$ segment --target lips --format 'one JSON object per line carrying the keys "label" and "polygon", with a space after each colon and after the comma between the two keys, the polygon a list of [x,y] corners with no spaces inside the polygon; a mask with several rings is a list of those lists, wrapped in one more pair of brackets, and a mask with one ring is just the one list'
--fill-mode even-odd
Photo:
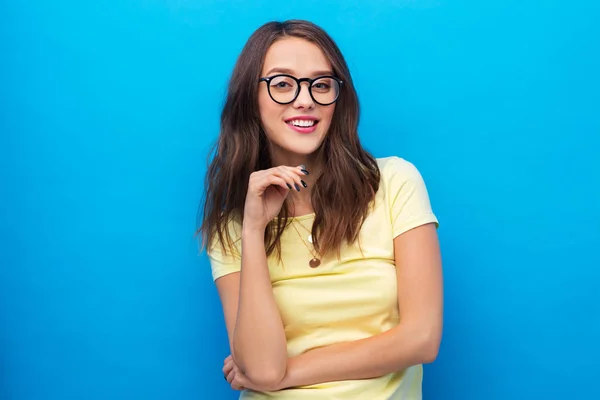
{"label": "lips", "polygon": [[305,134],[314,132],[319,121],[317,118],[310,116],[295,116],[297,117],[292,117],[285,119],[285,123],[293,130],[299,133]]}
{"label": "lips", "polygon": [[296,116],[285,119],[286,124],[292,129],[297,132],[302,133],[310,133],[314,132],[319,121],[318,119],[312,116]]}
{"label": "lips", "polygon": [[299,127],[311,127],[315,125],[319,122],[318,121],[310,119],[311,120],[294,119],[286,121],[287,125],[288,124]]}

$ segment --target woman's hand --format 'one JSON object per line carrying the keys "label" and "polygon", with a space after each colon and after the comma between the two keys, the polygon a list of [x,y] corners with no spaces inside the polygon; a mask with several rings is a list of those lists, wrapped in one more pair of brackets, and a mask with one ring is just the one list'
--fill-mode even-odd
{"label": "woman's hand", "polygon": [[278,215],[285,200],[289,193],[292,189],[300,191],[302,187],[307,187],[301,177],[309,173],[301,166],[296,167],[280,166],[265,170],[255,171],[250,176],[244,211],[244,226],[250,229],[263,231],[269,223]]}
{"label": "woman's hand", "polygon": [[242,390],[246,388],[243,384],[246,379],[235,364],[231,355],[230,355],[224,360],[223,373],[225,378],[230,385],[233,390]]}
{"label": "woman's hand", "polygon": [[282,388],[276,387],[261,387],[251,382],[239,369],[233,360],[232,356],[230,355],[224,360],[223,373],[225,378],[231,386],[232,390],[241,390],[248,389],[256,391],[264,392],[280,390]]}

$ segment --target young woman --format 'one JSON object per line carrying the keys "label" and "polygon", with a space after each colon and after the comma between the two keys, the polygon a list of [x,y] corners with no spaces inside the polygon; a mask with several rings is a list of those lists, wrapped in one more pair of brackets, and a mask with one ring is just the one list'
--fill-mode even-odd
{"label": "young woman", "polygon": [[201,230],[224,313],[232,354],[224,360],[223,374],[234,389],[242,390],[243,399],[421,399],[422,364],[435,360],[441,339],[443,303],[441,261],[436,229],[438,222],[432,211],[425,184],[415,165],[397,156],[376,159],[361,147],[358,135],[359,105],[348,67],[337,45],[323,30],[308,21],[293,21],[266,23],[251,36],[235,65],[221,119],[221,131],[206,182],[207,189]]}

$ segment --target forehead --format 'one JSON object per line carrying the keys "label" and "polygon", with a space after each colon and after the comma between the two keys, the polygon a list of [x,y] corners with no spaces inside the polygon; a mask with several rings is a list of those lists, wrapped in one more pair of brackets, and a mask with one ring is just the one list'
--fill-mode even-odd
{"label": "forehead", "polygon": [[297,38],[285,38],[277,41],[269,48],[266,54],[262,72],[263,76],[277,72],[286,72],[299,77],[308,77],[321,74],[325,72],[331,73],[332,68],[330,63],[322,50],[315,44],[303,39]]}

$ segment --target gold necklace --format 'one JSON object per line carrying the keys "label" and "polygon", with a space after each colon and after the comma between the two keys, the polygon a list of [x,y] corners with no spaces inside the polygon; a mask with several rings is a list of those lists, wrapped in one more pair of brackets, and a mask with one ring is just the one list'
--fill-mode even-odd
{"label": "gold necklace", "polygon": [[312,233],[311,231],[302,224],[300,223],[299,225],[308,233],[307,240],[309,243],[313,244]]}
{"label": "gold necklace", "polygon": [[[296,227],[294,222],[292,222],[292,225],[296,231],[302,242],[307,249],[313,256],[313,257],[309,262],[309,266],[312,268],[316,268],[320,266],[321,262],[321,261],[313,251],[306,244],[302,236]],[[312,245],[312,234],[309,234],[308,239],[308,240]],[[301,224],[302,225],[304,229],[308,231],[308,229]]]}

